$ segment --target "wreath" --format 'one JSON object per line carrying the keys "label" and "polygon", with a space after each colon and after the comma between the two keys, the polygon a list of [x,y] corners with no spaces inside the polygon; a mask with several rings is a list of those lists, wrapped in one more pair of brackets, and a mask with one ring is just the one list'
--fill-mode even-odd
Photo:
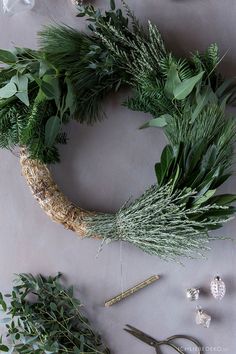
{"label": "wreath", "polygon": [[[97,237],[107,241],[121,240],[130,242],[145,251],[165,259],[175,260],[181,256],[196,257],[203,255],[209,247],[210,231],[219,228],[233,216],[235,195],[217,194],[217,190],[232,174],[233,152],[236,126],[235,119],[226,110],[226,105],[235,103],[235,80],[225,79],[216,71],[220,60],[217,45],[213,44],[203,53],[196,52],[188,58],[177,58],[167,50],[156,26],[149,22],[147,30],[143,28],[124,2],[125,12],[116,8],[115,3],[111,0],[109,11],[102,12],[91,5],[79,6],[79,17],[87,16],[89,32],[85,33],[66,26],[48,26],[39,34],[40,44],[39,50],[16,48],[11,52],[0,50],[0,60],[7,65],[1,70],[0,83],[0,146],[9,149],[20,145],[22,171],[34,195],[48,215],[54,220],[85,237]],[[72,119],[91,125],[102,118],[102,100],[108,93],[118,91],[123,84],[132,87],[132,95],[124,104],[130,109],[148,113],[153,117],[140,128],[155,127],[161,128],[169,141],[155,167],[157,183],[148,189],[136,200],[128,202],[115,214],[104,214],[85,211],[77,207],[64,196],[54,182],[46,165],[60,161],[57,145],[67,143],[67,138],[61,127]]]}

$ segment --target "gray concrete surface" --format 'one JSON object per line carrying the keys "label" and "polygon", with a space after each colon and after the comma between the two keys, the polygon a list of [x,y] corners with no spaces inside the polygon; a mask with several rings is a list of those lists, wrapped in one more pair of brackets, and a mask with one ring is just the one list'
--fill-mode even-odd
{"label": "gray concrete surface", "polygon": [[[134,325],[160,339],[173,334],[180,333],[193,335],[203,343],[206,352],[224,352],[234,354],[236,345],[236,278],[235,274],[236,256],[236,246],[233,242],[222,241],[211,243],[212,250],[207,259],[200,261],[185,261],[185,267],[170,263],[166,263],[155,257],[148,256],[130,245],[116,243],[105,247],[97,259],[96,257],[100,242],[93,240],[81,240],[72,233],[51,222],[32,197],[21,174],[18,157],[6,151],[0,151],[1,161],[0,188],[0,201],[1,240],[0,247],[0,290],[5,291],[10,289],[14,273],[25,272],[54,274],[58,271],[64,272],[68,283],[76,284],[79,295],[86,307],[89,317],[101,333],[115,354],[142,354],[151,353],[152,349],[137,341],[121,330],[126,323]],[[153,168],[166,142],[161,132],[155,129],[142,131],[137,129],[145,118],[144,114],[131,112],[120,105],[128,92],[122,92],[106,100],[105,109],[108,119],[90,129],[74,123],[68,127],[70,143],[62,149],[62,163],[52,168],[55,178],[65,193],[75,202],[83,207],[103,211],[114,211],[119,207],[131,196],[139,196],[155,179]],[[143,23],[150,19],[159,25],[168,46],[174,53],[183,55],[196,49],[204,49],[209,44],[216,41],[219,45],[222,55],[228,51],[221,65],[222,71],[228,75],[236,75],[236,44],[235,40],[236,26],[236,0],[129,0],[128,2]],[[0,14],[0,47],[9,48],[15,45],[37,47],[36,33],[44,23],[61,22],[82,28],[81,20],[74,17],[74,13],[69,1],[57,0],[37,0],[35,10],[10,17]],[[103,307],[104,300],[155,273],[162,275],[160,282],[108,310]],[[210,329],[199,328],[194,321],[195,304],[187,302],[184,295],[185,287],[196,286],[206,289],[199,302],[213,317]],[[227,293],[223,301],[218,303],[209,294],[209,285],[211,278],[218,272],[227,284]],[[235,237],[236,222],[232,221],[221,230],[221,235]],[[234,177],[221,188],[225,192],[236,192]],[[94,1],[97,6],[106,6],[106,0]]]}

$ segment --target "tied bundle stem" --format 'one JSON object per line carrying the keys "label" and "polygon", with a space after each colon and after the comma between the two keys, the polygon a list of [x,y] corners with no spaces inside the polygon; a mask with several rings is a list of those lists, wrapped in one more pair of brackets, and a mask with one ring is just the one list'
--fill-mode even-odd
{"label": "tied bundle stem", "polygon": [[[195,258],[204,257],[204,252],[208,250],[209,236],[207,230],[209,226],[213,227],[219,223],[219,219],[209,221],[206,219],[198,221],[199,216],[210,210],[228,208],[217,205],[200,206],[194,209],[189,209],[185,206],[188,200],[196,194],[188,188],[178,191],[174,191],[170,182],[165,186],[159,188],[156,184],[150,188],[138,199],[123,207],[115,214],[98,214],[84,218],[87,225],[87,236],[91,237],[95,234],[99,234],[106,242],[123,240],[133,244],[150,254],[157,255],[166,260],[175,260],[179,257],[184,256],[190,258]],[[229,219],[220,221],[226,222]]]}

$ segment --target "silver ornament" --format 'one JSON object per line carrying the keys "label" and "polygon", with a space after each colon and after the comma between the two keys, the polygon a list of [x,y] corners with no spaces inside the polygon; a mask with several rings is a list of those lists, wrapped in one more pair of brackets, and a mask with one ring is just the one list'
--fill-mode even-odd
{"label": "silver ornament", "polygon": [[79,6],[83,4],[83,0],[71,0],[72,5],[77,6]]}
{"label": "silver ornament", "polygon": [[201,307],[197,307],[196,316],[195,320],[197,325],[200,325],[206,328],[209,328],[210,326],[211,320],[211,316],[206,313]]}
{"label": "silver ornament", "polygon": [[2,4],[3,12],[9,15],[13,15],[17,13],[26,11],[30,10],[34,7],[35,3],[35,0],[2,0]]}
{"label": "silver ornament", "polygon": [[187,299],[191,301],[195,301],[199,299],[199,296],[200,290],[195,288],[190,288],[186,290],[186,295]]}
{"label": "silver ornament", "polygon": [[211,292],[214,298],[218,300],[222,300],[225,295],[226,291],[226,287],[225,284],[222,279],[218,276],[216,276],[211,282],[210,289],[211,287]]}

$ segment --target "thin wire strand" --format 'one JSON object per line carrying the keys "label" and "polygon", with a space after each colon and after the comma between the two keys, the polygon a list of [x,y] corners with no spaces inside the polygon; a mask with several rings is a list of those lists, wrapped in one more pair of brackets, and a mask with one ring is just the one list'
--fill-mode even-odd
{"label": "thin wire strand", "polygon": [[121,292],[123,296],[124,288],[124,281],[123,266],[123,242],[121,239],[120,244],[120,280]]}

